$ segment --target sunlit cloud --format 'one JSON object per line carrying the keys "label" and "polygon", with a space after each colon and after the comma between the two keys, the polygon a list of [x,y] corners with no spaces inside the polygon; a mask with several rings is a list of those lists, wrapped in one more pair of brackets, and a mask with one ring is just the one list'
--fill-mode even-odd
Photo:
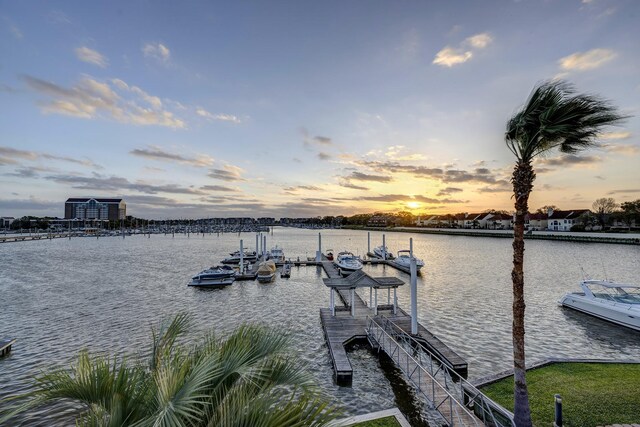
{"label": "sunlit cloud", "polygon": [[143,193],[151,194],[162,193],[196,195],[207,194],[200,190],[191,187],[186,187],[175,184],[154,184],[138,180],[134,182],[130,181],[126,178],[112,175],[107,176],[94,173],[92,176],[83,176],[64,174],[49,175],[43,178],[61,184],[65,184],[77,189],[105,191],[132,190]]}
{"label": "sunlit cloud", "polygon": [[142,48],[143,55],[146,57],[153,58],[162,62],[169,62],[171,54],[170,49],[161,43],[146,43]]}
{"label": "sunlit cloud", "polygon": [[367,174],[360,172],[354,171],[346,178],[350,180],[366,181],[373,182],[387,183],[393,180],[393,176],[386,176]]}
{"label": "sunlit cloud", "polygon": [[214,114],[202,108],[196,108],[196,114],[202,117],[206,118],[210,120],[231,122],[239,124],[241,121],[237,116],[228,114]]}
{"label": "sunlit cloud", "polygon": [[76,56],[79,60],[104,68],[108,65],[108,61],[106,57],[97,51],[86,47],[80,47],[75,49]]}
{"label": "sunlit cloud", "polygon": [[154,160],[173,162],[184,164],[197,167],[207,167],[213,165],[214,159],[208,155],[204,154],[201,154],[194,157],[187,157],[180,154],[167,151],[157,146],[152,145],[147,148],[130,150],[130,154],[136,156]]}
{"label": "sunlit cloud", "polygon": [[330,160],[332,156],[330,154],[323,152],[319,152],[317,155],[317,157],[321,160],[327,161],[325,160]]}
{"label": "sunlit cloud", "polygon": [[621,131],[617,132],[613,132],[603,133],[600,137],[601,139],[608,140],[629,139],[632,135],[632,133],[627,131]]}
{"label": "sunlit cloud", "polygon": [[605,151],[609,152],[614,153],[629,155],[633,155],[640,154],[640,146],[636,145],[626,144],[619,144],[615,145],[607,145],[603,147]]}
{"label": "sunlit cloud", "polygon": [[218,185],[205,185],[200,187],[200,189],[205,191],[224,192],[238,192],[241,191],[237,188],[230,187]]}
{"label": "sunlit cloud", "polygon": [[[23,79],[31,89],[50,98],[48,101],[40,103],[41,110],[46,114],[59,114],[88,119],[107,117],[123,123],[146,126],[151,125],[163,126],[177,129],[186,127],[186,123],[175,116],[173,112],[163,109],[159,98],[150,95],[135,86],[130,86],[120,79],[111,80],[112,87],[107,83],[85,76],[74,86],[68,88],[30,76],[24,74]],[[114,90],[120,90],[120,95]]]}
{"label": "sunlit cloud", "polygon": [[358,190],[362,190],[366,191],[370,188],[355,184],[354,184],[349,181],[345,179],[343,179],[339,181],[339,185],[342,187],[352,189]]}
{"label": "sunlit cloud", "polygon": [[593,49],[586,52],[578,52],[562,58],[558,62],[561,68],[566,71],[584,71],[597,68],[614,59],[618,54],[612,50],[606,49]]}
{"label": "sunlit cloud", "polygon": [[440,189],[438,193],[437,194],[438,197],[443,196],[452,195],[450,194],[456,193],[463,192],[463,188],[451,187],[445,187],[447,188]]}
{"label": "sunlit cloud", "polygon": [[602,158],[598,156],[580,155],[569,154],[565,154],[557,157],[547,158],[543,158],[539,159],[536,163],[537,165],[554,166],[562,166],[585,165],[589,165],[603,161]]}
{"label": "sunlit cloud", "polygon": [[450,68],[456,65],[464,63],[472,59],[475,51],[486,48],[494,39],[487,33],[480,33],[467,38],[457,47],[446,46],[437,53],[432,63],[438,65]]}

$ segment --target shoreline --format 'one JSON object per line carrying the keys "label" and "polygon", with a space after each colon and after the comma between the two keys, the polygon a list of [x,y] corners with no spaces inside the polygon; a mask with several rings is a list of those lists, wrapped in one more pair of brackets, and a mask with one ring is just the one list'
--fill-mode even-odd
{"label": "shoreline", "polygon": [[[391,232],[414,233],[424,234],[443,235],[475,237],[508,238],[513,238],[513,234],[512,230],[498,231],[490,231],[466,229],[462,230],[452,229],[439,229],[411,227],[377,227],[355,226],[343,226],[342,228],[357,230]],[[636,245],[640,246],[640,234],[635,234],[631,237],[588,236],[582,236],[574,234],[542,234],[538,231],[531,234],[525,234],[525,240],[549,240],[588,243],[600,243],[615,244]]]}

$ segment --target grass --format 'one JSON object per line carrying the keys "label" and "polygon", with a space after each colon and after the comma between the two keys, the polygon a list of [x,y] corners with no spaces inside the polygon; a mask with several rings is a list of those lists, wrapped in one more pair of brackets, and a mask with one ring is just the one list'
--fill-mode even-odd
{"label": "grass", "polygon": [[374,420],[368,421],[363,422],[351,425],[350,427],[399,427],[401,426],[398,422],[394,416],[390,416],[388,417],[382,418]]}
{"label": "grass", "polygon": [[[527,382],[534,427],[552,426],[554,418],[554,394],[561,394],[563,402],[563,419],[565,427],[591,427],[618,424],[640,423],[640,364],[559,363],[527,371]],[[510,377],[485,387],[481,390],[494,400],[513,412],[513,376]]]}

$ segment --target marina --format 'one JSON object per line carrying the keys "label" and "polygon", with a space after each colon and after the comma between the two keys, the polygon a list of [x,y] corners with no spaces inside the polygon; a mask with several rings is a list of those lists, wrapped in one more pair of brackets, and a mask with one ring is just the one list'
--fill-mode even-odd
{"label": "marina", "polygon": [[[380,365],[378,353],[383,345],[393,352],[384,333],[399,339],[381,320],[393,317],[393,290],[378,289],[378,303],[369,304],[369,290],[361,287],[354,289],[354,304],[359,331],[335,330],[334,336],[351,368],[351,387],[336,385],[336,372],[323,325],[335,328],[352,321],[349,290],[335,291],[335,319],[331,322],[330,293],[323,279],[329,279],[323,259],[316,261],[319,231],[276,227],[268,239],[268,248],[279,244],[292,262],[291,279],[276,278],[270,285],[258,285],[251,269],[223,289],[187,288],[185,281],[204,268],[215,264],[238,248],[238,239],[253,242],[255,234],[233,234],[197,236],[136,236],[124,239],[62,239],[25,245],[7,245],[0,248],[6,268],[0,291],[4,311],[0,313],[0,334],[18,338],[20,345],[1,361],[0,398],[25,387],[33,370],[52,364],[67,365],[75,353],[86,347],[93,352],[113,348],[121,354],[135,354],[148,344],[149,326],[182,310],[194,315],[193,335],[212,328],[221,336],[244,322],[256,322],[290,332],[298,356],[308,365],[318,386],[343,404],[349,417],[395,406],[400,383],[404,402],[420,394],[404,373]],[[467,377],[471,380],[511,367],[510,245],[502,239],[484,239],[386,232],[386,244],[393,251],[407,247],[409,237],[414,239],[414,252],[427,263],[417,281],[419,334],[433,344],[437,339],[467,363]],[[597,275],[605,264],[607,272],[622,282],[633,283],[636,273],[637,248],[624,245],[594,245],[587,252],[573,243],[536,241],[527,244],[528,272],[528,361],[552,357],[634,358],[640,350],[637,333],[556,305],[563,293],[574,291],[581,275],[579,265],[599,267],[590,274]],[[394,322],[405,331],[410,330],[410,276],[382,260],[364,258],[362,271],[372,278],[386,277],[406,283],[397,287],[397,314]],[[352,250],[355,255],[367,253],[367,232],[348,230],[322,230],[322,239],[327,247]],[[418,403],[401,408],[414,425],[420,425]],[[367,329],[381,341],[374,350],[367,338]],[[370,241],[381,242],[383,232],[370,232]],[[368,323],[377,316],[371,312],[377,305],[379,326]],[[85,259],[100,259],[98,263],[87,263]],[[65,324],[65,332],[55,326]]]}

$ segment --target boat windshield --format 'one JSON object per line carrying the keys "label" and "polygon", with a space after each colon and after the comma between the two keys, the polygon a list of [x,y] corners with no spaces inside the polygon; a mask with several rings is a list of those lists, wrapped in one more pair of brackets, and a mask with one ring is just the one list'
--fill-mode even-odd
{"label": "boat windshield", "polygon": [[593,294],[595,298],[616,302],[628,304],[640,304],[640,287],[631,286],[619,287],[614,287],[602,286],[595,284],[586,285]]}

